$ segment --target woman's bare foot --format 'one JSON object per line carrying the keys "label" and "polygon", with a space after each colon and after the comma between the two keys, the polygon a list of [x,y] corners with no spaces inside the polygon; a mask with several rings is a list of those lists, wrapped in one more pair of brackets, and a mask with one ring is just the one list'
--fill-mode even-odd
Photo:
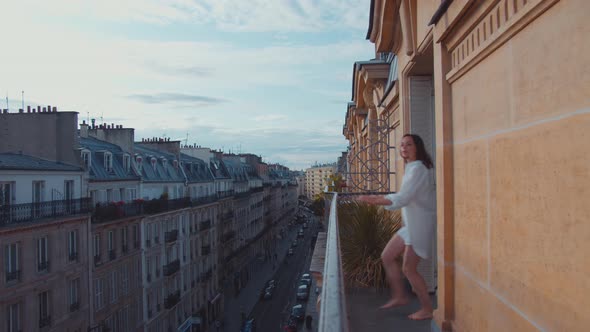
{"label": "woman's bare foot", "polygon": [[409,319],[414,320],[422,320],[431,319],[433,318],[433,314],[432,310],[430,310],[420,309],[420,310],[408,316]]}
{"label": "woman's bare foot", "polygon": [[389,301],[380,307],[380,309],[386,309],[401,306],[403,306],[409,303],[409,299],[406,297],[395,297],[397,298],[393,298]]}

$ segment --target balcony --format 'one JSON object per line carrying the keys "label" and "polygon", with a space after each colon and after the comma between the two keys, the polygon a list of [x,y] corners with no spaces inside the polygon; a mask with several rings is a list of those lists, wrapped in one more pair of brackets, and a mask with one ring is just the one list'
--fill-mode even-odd
{"label": "balcony", "polygon": [[251,192],[248,190],[249,191],[239,192],[234,193],[234,199],[240,199],[245,198],[250,196]]}
{"label": "balcony", "polygon": [[165,276],[169,276],[179,271],[180,265],[180,260],[177,259],[163,266],[163,275]]}
{"label": "balcony", "polygon": [[217,196],[219,199],[223,198],[232,197],[234,194],[234,190],[227,190],[225,191],[221,191],[217,192]]}
{"label": "balcony", "polygon": [[211,228],[212,224],[210,219],[207,220],[203,221],[202,220],[199,224],[199,231],[203,231],[207,230]]}
{"label": "balcony", "polygon": [[78,301],[75,302],[71,304],[70,305],[70,312],[74,312],[78,310],[79,310],[80,306],[80,302]]}
{"label": "balcony", "polygon": [[43,262],[39,262],[38,265],[38,270],[39,272],[44,271],[49,271],[49,267],[50,267],[49,261],[45,261]]}
{"label": "balcony", "polygon": [[165,243],[169,243],[177,241],[178,237],[178,230],[176,229],[177,230],[173,230],[166,232],[165,233]]}
{"label": "balcony", "polygon": [[211,250],[211,246],[209,245],[204,245],[203,247],[202,245],[201,252],[201,256],[205,256],[210,254]]}
{"label": "balcony", "polygon": [[15,271],[7,272],[6,273],[6,281],[7,283],[12,282],[16,282],[20,281],[21,277],[21,271],[19,270],[13,270]]}
{"label": "balcony", "polygon": [[140,200],[135,200],[137,201],[126,203],[122,201],[114,203],[98,203],[94,208],[91,219],[93,223],[102,223],[130,217],[139,216],[143,214],[143,207],[144,203]]}
{"label": "balcony", "polygon": [[180,299],[180,290],[177,290],[177,291],[173,293],[168,295],[165,299],[164,304],[164,308],[166,309],[170,309],[174,307],[175,305],[179,303]]}
{"label": "balcony", "polygon": [[209,195],[211,196],[200,197],[192,199],[192,201],[191,202],[193,207],[196,207],[202,205],[213,203],[217,200],[217,196],[215,195]]}
{"label": "balcony", "polygon": [[51,316],[46,316],[39,319],[39,328],[43,328],[51,325]]}
{"label": "balcony", "polygon": [[[415,321],[408,319],[407,315],[418,310],[419,304],[414,297],[408,305],[394,309],[384,310],[377,309],[390,298],[389,289],[377,290],[371,287],[345,287],[345,273],[342,266],[341,242],[338,218],[338,208],[348,195],[342,194],[327,194],[327,198],[330,202],[327,217],[327,233],[319,233],[310,266],[310,270],[321,287],[318,332],[337,331],[389,331],[393,329],[401,331],[416,332],[431,332],[431,320]],[[407,294],[412,294],[410,289]]]}
{"label": "balcony", "polygon": [[231,240],[232,239],[235,237],[235,231],[230,231],[225,233],[224,233],[222,238],[224,242],[227,241]]}
{"label": "balcony", "polygon": [[147,201],[143,201],[143,208],[144,213],[149,214],[156,214],[176,210],[186,208],[192,206],[191,200],[187,197],[183,198],[173,199],[168,200],[166,199],[155,199]]}
{"label": "balcony", "polygon": [[58,200],[35,203],[31,203],[7,205],[0,206],[0,227],[13,225],[17,225],[22,223],[56,219],[75,215],[91,213],[89,197],[71,200]]}
{"label": "balcony", "polygon": [[250,192],[253,193],[263,192],[264,191],[264,187],[262,186],[258,187],[255,187],[250,189]]}

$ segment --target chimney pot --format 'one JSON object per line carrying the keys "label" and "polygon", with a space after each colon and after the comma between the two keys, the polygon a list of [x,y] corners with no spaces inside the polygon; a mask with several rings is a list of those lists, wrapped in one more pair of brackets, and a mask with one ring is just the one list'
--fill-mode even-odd
{"label": "chimney pot", "polygon": [[84,125],[86,125],[86,121],[84,119],[82,123]]}
{"label": "chimney pot", "polygon": [[31,107],[29,104],[27,107],[27,112],[30,113],[31,111]]}
{"label": "chimney pot", "polygon": [[55,107],[52,108],[53,112],[57,112],[57,107],[53,106]]}
{"label": "chimney pot", "polygon": [[37,107],[37,112],[40,113],[41,111],[41,107],[39,104]]}
{"label": "chimney pot", "polygon": [[52,105],[47,105],[47,112],[51,112],[51,108],[52,110],[51,106]]}

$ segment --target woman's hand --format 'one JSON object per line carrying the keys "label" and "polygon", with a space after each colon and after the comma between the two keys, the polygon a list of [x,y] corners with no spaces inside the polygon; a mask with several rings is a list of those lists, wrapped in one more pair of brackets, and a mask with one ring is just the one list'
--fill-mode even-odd
{"label": "woman's hand", "polygon": [[385,196],[381,195],[359,195],[361,196],[357,196],[356,201],[374,205],[390,205],[391,201],[390,200],[385,198]]}

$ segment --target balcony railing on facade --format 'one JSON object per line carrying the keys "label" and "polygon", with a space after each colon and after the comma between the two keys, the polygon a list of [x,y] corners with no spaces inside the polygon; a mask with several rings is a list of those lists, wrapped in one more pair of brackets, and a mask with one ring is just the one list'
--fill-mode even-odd
{"label": "balcony railing on facade", "polygon": [[232,210],[228,210],[221,214],[220,213],[220,218],[223,222],[224,224],[232,221],[232,220],[234,216],[234,211]]}
{"label": "balcony railing on facade", "polygon": [[226,190],[224,191],[218,191],[217,193],[217,197],[220,199],[224,198],[231,197],[234,195],[234,190]]}
{"label": "balcony railing on facade", "polygon": [[79,198],[81,199],[61,200],[57,200],[41,202],[18,204],[0,205],[0,227],[20,224],[22,223],[46,220],[50,220],[87,213],[91,212],[89,198]]}
{"label": "balcony railing on facade", "polygon": [[179,303],[180,299],[180,290],[177,290],[177,291],[168,295],[165,299],[164,304],[164,308],[166,309],[170,309],[174,307],[175,305]]}
{"label": "balcony railing on facade", "polygon": [[260,187],[254,187],[250,189],[250,192],[253,193],[263,192],[264,191],[264,187],[262,186],[258,186]]}
{"label": "balcony railing on facade", "polygon": [[201,256],[206,256],[210,254],[211,252],[211,245],[203,245],[201,248]]}
{"label": "balcony railing on facade", "polygon": [[226,241],[233,240],[231,239],[235,238],[235,231],[230,231],[223,234],[222,238],[224,242]]}
{"label": "balcony railing on facade", "polygon": [[12,271],[8,271],[5,273],[6,279],[6,283],[15,282],[16,282],[20,281],[21,277],[21,271],[19,270],[14,270]]}
{"label": "balcony railing on facade", "polygon": [[170,243],[178,240],[178,230],[176,229],[174,230],[173,230],[165,232],[165,237],[164,235],[165,241],[165,243]]}
{"label": "balcony railing on facade", "polygon": [[180,267],[180,260],[178,259],[175,260],[163,266],[163,275],[166,276],[170,276],[179,271]]}
{"label": "balcony railing on facade", "polygon": [[250,190],[246,190],[248,191],[239,192],[235,192],[234,195],[234,199],[240,199],[244,198],[249,197],[251,193]]}
{"label": "balcony railing on facade", "polygon": [[204,231],[210,229],[212,225],[212,223],[210,219],[207,220],[203,221],[202,220],[199,224],[199,231]]}

